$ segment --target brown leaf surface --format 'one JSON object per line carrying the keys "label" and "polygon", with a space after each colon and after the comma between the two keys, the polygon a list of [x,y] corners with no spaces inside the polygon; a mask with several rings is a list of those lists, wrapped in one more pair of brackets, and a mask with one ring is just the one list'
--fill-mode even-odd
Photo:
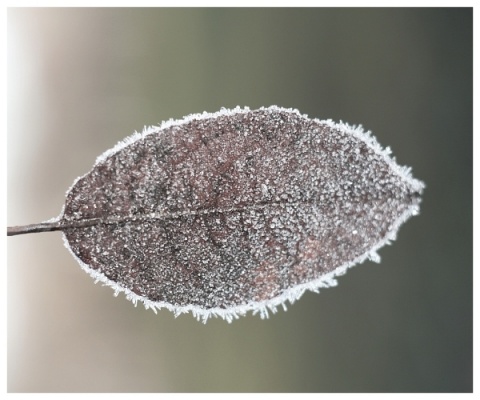
{"label": "brown leaf surface", "polygon": [[267,311],[288,300],[292,302],[305,291],[335,284],[335,276],[368,257],[376,258],[376,250],[393,239],[400,224],[418,212],[423,183],[412,178],[408,170],[398,166],[370,135],[355,127],[307,118],[294,110],[272,107],[252,111],[245,109],[223,110],[215,114],[194,115],[180,121],[172,121],[132,137],[101,156],[92,170],[76,181],[68,193],[62,219],[66,222],[99,219],[93,226],[66,229],[64,233],[68,247],[92,276],[152,308],[166,307],[177,313],[192,311],[198,317],[220,316],[229,320],[250,310],[266,315]]}

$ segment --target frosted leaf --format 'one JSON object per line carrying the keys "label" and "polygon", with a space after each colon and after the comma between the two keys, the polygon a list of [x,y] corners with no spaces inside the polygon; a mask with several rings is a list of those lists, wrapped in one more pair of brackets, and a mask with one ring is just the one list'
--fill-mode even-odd
{"label": "frosted leaf", "polygon": [[247,108],[192,115],[177,121],[170,121],[135,134],[100,156],[92,170],[76,180],[68,192],[64,209],[58,220],[63,225],[65,243],[84,269],[94,278],[114,288],[115,293],[124,292],[129,300],[143,302],[147,309],[167,308],[177,315],[188,312],[205,322],[210,316],[221,316],[229,322],[250,310],[264,317],[300,297],[306,291],[337,285],[335,277],[344,273],[347,268],[368,259],[379,261],[377,250],[394,239],[399,226],[411,216],[418,213],[423,183],[413,178],[408,169],[399,166],[371,135],[360,127],[308,118],[295,110],[273,106],[252,111]]}

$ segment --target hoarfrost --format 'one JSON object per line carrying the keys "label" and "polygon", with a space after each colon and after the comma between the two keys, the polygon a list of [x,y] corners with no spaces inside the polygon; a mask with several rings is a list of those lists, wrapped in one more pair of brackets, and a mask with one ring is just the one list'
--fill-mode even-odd
{"label": "hoarfrost", "polygon": [[92,170],[76,180],[68,193],[63,212],[58,219],[68,222],[93,220],[97,222],[63,230],[65,243],[84,269],[95,279],[126,295],[135,304],[140,300],[148,310],[166,308],[178,315],[189,312],[204,322],[210,317],[219,316],[230,322],[249,311],[264,318],[278,306],[296,300],[306,291],[337,285],[335,277],[344,273],[350,267],[367,259],[379,261],[377,250],[394,239],[399,226],[418,211],[424,184],[413,178],[409,169],[399,166],[371,135],[359,126],[310,119],[295,110],[273,106],[252,111],[247,108],[223,109],[213,114],[195,114],[178,121],[170,121],[134,134],[100,156]]}

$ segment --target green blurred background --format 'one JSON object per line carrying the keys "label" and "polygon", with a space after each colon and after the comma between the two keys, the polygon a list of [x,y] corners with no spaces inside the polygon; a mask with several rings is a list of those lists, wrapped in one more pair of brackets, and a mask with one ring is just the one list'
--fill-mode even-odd
{"label": "green blurred background", "polygon": [[242,391],[255,392],[471,392],[472,386],[472,9],[117,9],[8,9],[8,225],[38,222],[60,214],[65,194],[74,179],[88,171],[98,155],[138,129],[187,114],[241,105],[255,108],[274,104],[298,109],[310,116],[359,123],[372,130],[382,145],[391,147],[400,164],[412,166],[414,175],[428,184],[420,214],[401,228],[397,242],[381,250],[382,264],[366,262],[339,279],[339,287],[306,294],[286,312],[281,311],[266,321],[252,315],[229,324],[219,319],[203,325],[187,314],[176,319],[165,309],[157,315],[112,294],[112,290],[93,283],[64,248],[60,232],[8,238],[8,391],[13,392],[130,391],[141,392]]}

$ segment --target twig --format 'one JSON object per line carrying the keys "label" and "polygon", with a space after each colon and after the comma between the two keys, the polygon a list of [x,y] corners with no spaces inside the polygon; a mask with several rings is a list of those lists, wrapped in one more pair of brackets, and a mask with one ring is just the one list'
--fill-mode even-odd
{"label": "twig", "polygon": [[78,228],[91,226],[99,224],[102,221],[98,218],[91,218],[91,219],[72,221],[61,220],[52,222],[45,222],[41,223],[22,226],[7,227],[7,236],[11,236],[23,234],[34,233],[57,231],[62,231],[69,228]]}

